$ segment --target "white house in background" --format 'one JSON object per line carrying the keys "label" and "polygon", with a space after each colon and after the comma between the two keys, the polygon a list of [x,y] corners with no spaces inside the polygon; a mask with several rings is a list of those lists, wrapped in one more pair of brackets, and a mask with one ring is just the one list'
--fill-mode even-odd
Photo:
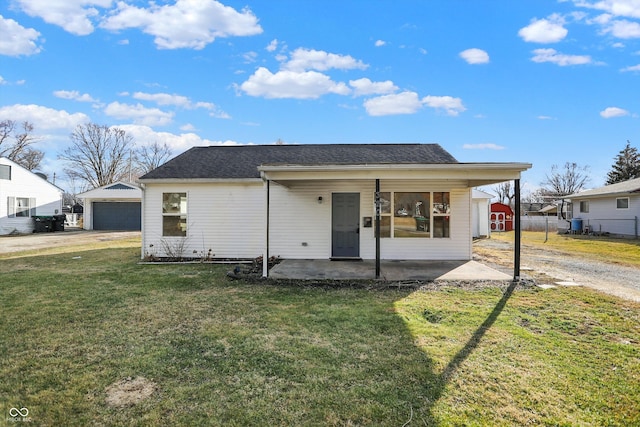
{"label": "white house in background", "polygon": [[472,237],[477,238],[490,237],[490,221],[491,199],[495,196],[477,189],[472,189]]}
{"label": "white house in background", "polygon": [[597,233],[607,233],[624,236],[638,237],[638,219],[640,215],[640,178],[626,181],[572,194],[565,197],[571,201],[573,213],[571,224],[572,231],[585,231]]}
{"label": "white house in background", "polygon": [[83,199],[83,228],[87,230],[112,230],[137,231],[141,229],[141,208],[142,190],[138,185],[126,182],[116,182],[80,194],[76,197]]}
{"label": "white house in background", "polygon": [[4,157],[0,157],[0,236],[15,233],[30,233],[34,231],[34,216],[52,216],[62,213],[62,202],[63,190],[51,183],[41,176],[34,173],[14,162]]}
{"label": "white house in background", "polygon": [[[376,242],[380,244],[379,259],[434,260],[470,260],[472,256],[472,189],[478,186],[519,179],[521,172],[530,168],[530,163],[460,163],[437,144],[318,144],[314,145],[271,145],[194,147],[140,178],[143,188],[142,217],[142,255],[169,256],[167,251],[180,250],[183,256],[211,253],[216,258],[250,259],[263,256],[263,274],[267,276],[266,261],[270,256],[299,259],[377,259]],[[380,237],[375,236],[376,196],[380,199]]]}

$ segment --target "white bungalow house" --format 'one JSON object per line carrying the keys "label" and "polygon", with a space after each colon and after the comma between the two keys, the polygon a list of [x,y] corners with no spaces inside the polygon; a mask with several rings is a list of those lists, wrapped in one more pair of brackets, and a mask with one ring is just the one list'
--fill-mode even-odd
{"label": "white bungalow house", "polygon": [[565,197],[571,201],[573,214],[571,225],[571,231],[595,233],[605,233],[629,237],[638,237],[638,217],[640,217],[640,177],[626,181],[572,194]]}
{"label": "white bungalow house", "polygon": [[168,252],[179,250],[184,257],[193,254],[210,254],[216,258],[242,259],[263,256],[264,263],[263,274],[267,275],[267,259],[271,256],[294,259],[343,259],[468,260],[472,258],[472,188],[512,180],[519,182],[521,172],[532,167],[526,163],[460,163],[437,144],[318,144],[314,145],[271,145],[194,147],[140,178],[143,188],[142,217],[142,255],[169,256]]}
{"label": "white bungalow house", "polygon": [[62,214],[62,200],[63,190],[48,181],[43,177],[30,171],[5,157],[0,157],[0,235],[4,235],[16,233],[30,233],[34,231],[34,216],[50,216]]}
{"label": "white bungalow house", "polygon": [[141,229],[141,206],[142,190],[138,185],[126,182],[115,182],[80,194],[76,197],[83,199],[83,228],[87,230],[108,230],[137,231]]}

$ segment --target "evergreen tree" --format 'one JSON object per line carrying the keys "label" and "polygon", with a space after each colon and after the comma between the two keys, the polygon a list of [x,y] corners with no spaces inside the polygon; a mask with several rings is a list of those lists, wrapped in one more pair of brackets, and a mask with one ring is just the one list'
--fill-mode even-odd
{"label": "evergreen tree", "polygon": [[608,185],[629,180],[629,179],[640,178],[640,155],[635,147],[631,147],[630,141],[627,141],[626,147],[614,158],[615,162],[610,172],[608,172],[606,184]]}

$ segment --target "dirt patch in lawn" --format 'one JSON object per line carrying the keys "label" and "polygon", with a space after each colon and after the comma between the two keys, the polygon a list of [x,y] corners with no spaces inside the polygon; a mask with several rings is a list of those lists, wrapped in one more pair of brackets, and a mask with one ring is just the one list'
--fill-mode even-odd
{"label": "dirt patch in lawn", "polygon": [[134,405],[151,396],[157,388],[155,383],[142,377],[133,378],[129,377],[110,385],[106,390],[106,403],[110,406],[118,407]]}

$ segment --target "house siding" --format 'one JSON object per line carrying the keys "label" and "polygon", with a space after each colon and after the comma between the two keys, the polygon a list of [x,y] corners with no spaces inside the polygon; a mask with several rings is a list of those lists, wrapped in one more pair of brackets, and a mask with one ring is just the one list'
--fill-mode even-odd
{"label": "house siding", "polygon": [[[50,216],[62,213],[62,190],[35,174],[7,159],[0,157],[0,164],[11,166],[11,180],[0,179],[0,235],[15,233],[30,233],[34,231],[33,215],[42,216]],[[9,197],[29,198],[31,203],[35,199],[35,209],[31,205],[30,217],[9,217]]]}
{"label": "house siding", "polygon": [[[255,184],[236,184],[232,183],[214,184],[148,184],[144,190],[143,217],[143,255],[167,256],[163,249],[163,243],[173,245],[184,243],[183,257],[199,257],[211,251],[216,258],[254,258],[263,254],[264,230],[264,192],[262,182],[257,180]],[[187,193],[187,237],[162,237],[162,193],[181,192]]]}
{"label": "house siding", "polygon": [[[326,259],[331,257],[331,193],[351,192],[360,194],[360,257],[364,259],[375,259],[375,227],[364,228],[362,223],[363,217],[375,217],[374,201],[375,180],[341,182],[337,181],[318,181],[288,188],[272,183],[271,190],[270,238],[269,243],[270,255],[296,259]],[[417,183],[413,181],[381,181],[381,191],[423,192],[428,191],[449,191],[451,195],[451,218],[449,238],[381,238],[381,259],[409,259],[463,260],[471,258],[471,247],[470,190],[466,188],[453,189],[443,184]],[[323,198],[322,203],[318,203],[318,196]]]}
{"label": "house siding", "polygon": [[[588,226],[595,232],[609,233],[618,235],[635,236],[636,232],[636,218],[640,216],[640,195],[618,195],[599,198],[573,198],[573,217],[582,219],[583,223],[583,227]],[[616,209],[616,199],[629,197],[629,209]],[[581,201],[588,201],[589,205],[589,212],[579,212]]]}
{"label": "house siding", "polygon": [[[266,217],[265,213],[266,191],[261,180],[254,183],[215,183],[147,184],[144,192],[143,215],[143,255],[168,256],[163,251],[163,244],[185,241],[184,257],[197,257],[211,250],[216,258],[256,258],[264,253]],[[360,193],[360,258],[375,259],[375,227],[363,228],[363,217],[374,217],[375,180],[335,181],[309,181],[292,183],[287,187],[271,181],[269,191],[269,255],[292,259],[327,259],[331,257],[331,214],[333,193]],[[381,259],[394,259],[471,260],[471,202],[470,189],[459,183],[437,183],[406,181],[381,181],[381,191],[425,192],[430,191],[449,191],[451,196],[450,238],[381,238]],[[162,236],[162,194],[168,192],[187,192],[187,238]]]}

